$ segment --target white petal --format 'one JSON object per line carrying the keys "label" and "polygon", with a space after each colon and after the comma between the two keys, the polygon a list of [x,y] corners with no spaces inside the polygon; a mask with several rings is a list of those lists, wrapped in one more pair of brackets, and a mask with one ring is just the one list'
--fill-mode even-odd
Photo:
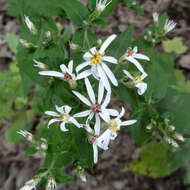
{"label": "white petal", "polygon": [[140,71],[143,73],[144,73],[144,70],[140,63],[135,59],[131,56],[127,57],[126,58],[126,59],[134,64],[138,69]]}
{"label": "white petal", "polygon": [[102,55],[104,52],[111,43],[117,36],[114,34],[110,36],[104,41],[104,42],[101,47],[99,51]]}
{"label": "white petal", "polygon": [[73,124],[79,128],[83,127],[78,123],[74,117],[69,117],[69,121],[73,123]]}
{"label": "white petal", "polygon": [[91,112],[86,121],[86,124],[88,124],[88,122],[90,119],[91,121],[94,116],[94,112]]}
{"label": "white petal", "polygon": [[95,119],[96,117],[95,127],[94,125],[95,135],[99,135],[100,133],[100,119],[98,114],[96,114]]}
{"label": "white petal", "polygon": [[83,55],[83,59],[87,61],[89,61],[92,56],[93,55],[89,52],[87,52]]}
{"label": "white petal", "polygon": [[66,129],[65,124],[65,122],[62,122],[60,126],[61,130],[64,132],[68,131],[68,129]]}
{"label": "white petal", "polygon": [[93,130],[92,129],[89,125],[90,124],[88,124],[84,125],[84,127],[85,129],[88,133],[93,134]]}
{"label": "white petal", "polygon": [[110,116],[107,110],[106,109],[102,109],[102,112],[99,113],[100,117],[106,122],[108,123],[110,120]]}
{"label": "white petal", "polygon": [[57,119],[51,119],[48,123],[48,128],[52,123],[56,122],[59,122],[61,120]]}
{"label": "white petal", "polygon": [[111,132],[108,128],[99,138],[98,136],[97,143],[98,147],[99,147],[104,150],[107,150],[108,148],[108,147],[110,140]]}
{"label": "white petal", "polygon": [[138,121],[136,120],[130,120],[126,121],[123,121],[121,124],[121,126],[125,126],[132,125]]}
{"label": "white petal", "polygon": [[88,65],[90,65],[90,63],[91,62],[87,61],[82,63],[76,67],[76,71],[77,73],[81,70]]}
{"label": "white petal", "polygon": [[88,95],[92,103],[95,104],[96,103],[95,96],[94,92],[90,83],[88,79],[89,78],[85,78],[85,81],[86,89],[88,93]]}
{"label": "white petal", "polygon": [[123,117],[125,113],[125,110],[122,106],[122,109],[118,117],[116,118],[122,118]]}
{"label": "white petal", "polygon": [[102,106],[106,108],[110,102],[111,97],[111,93],[107,92],[105,99],[102,105]]}
{"label": "white petal", "polygon": [[106,75],[104,71],[99,64],[97,67],[99,74],[99,75],[104,86],[108,92],[111,92],[111,88],[108,80]]}
{"label": "white petal", "polygon": [[141,80],[144,80],[148,75],[148,74],[144,72],[141,76]]}
{"label": "white petal", "polygon": [[96,66],[91,66],[91,72],[93,76],[96,80],[100,80],[100,77]]}
{"label": "white petal", "polygon": [[92,74],[91,70],[90,69],[85,71],[84,71],[77,75],[76,80],[81,80],[79,79],[85,78]]}
{"label": "white petal", "polygon": [[137,46],[135,46],[132,51],[134,52],[135,55],[138,51],[138,50]]}
{"label": "white petal", "polygon": [[91,54],[94,55],[97,53],[96,47],[94,47],[90,49]]}
{"label": "white petal", "polygon": [[68,115],[69,114],[72,108],[70,106],[66,105],[67,106],[64,106],[65,111]]}
{"label": "white petal", "polygon": [[84,96],[78,92],[74,91],[72,91],[83,103],[89,106],[91,106],[92,105],[88,99]]}
{"label": "white petal", "polygon": [[145,60],[150,61],[150,58],[142,54],[134,54],[133,57],[137,59],[141,59]]}
{"label": "white petal", "polygon": [[110,140],[115,140],[116,136],[117,138],[117,133],[112,131],[111,133]]}
{"label": "white petal", "polygon": [[102,66],[105,72],[111,81],[114,86],[118,86],[118,83],[114,75],[107,65],[104,63],[102,63]]}
{"label": "white petal", "polygon": [[108,56],[103,56],[103,60],[110,63],[117,64],[118,64],[117,58],[116,60],[114,57]]}
{"label": "white petal", "polygon": [[60,115],[58,113],[51,111],[46,111],[45,114],[51,116],[59,117]]}
{"label": "white petal", "polygon": [[64,74],[56,71],[40,71],[39,73],[40,75],[51,76],[62,78],[64,78]]}
{"label": "white petal", "polygon": [[75,117],[85,117],[89,115],[91,111],[92,110],[85,110],[87,111],[80,112],[76,114],[72,115]]}
{"label": "white petal", "polygon": [[60,67],[61,71],[64,73],[68,72],[68,68],[63,64],[61,64]]}
{"label": "white petal", "polygon": [[117,110],[113,109],[106,109],[111,116],[118,116],[119,114],[119,112]]}
{"label": "white petal", "polygon": [[145,92],[147,88],[147,84],[143,82],[141,83],[140,83],[136,85],[135,86],[139,89],[137,91],[139,95],[145,94],[143,93]]}
{"label": "white petal", "polygon": [[55,106],[57,111],[61,113],[65,112],[64,111],[63,108],[65,107],[63,106],[60,107],[58,106],[57,105]]}
{"label": "white petal", "polygon": [[68,65],[68,69],[72,75],[73,71],[73,60],[71,60]]}
{"label": "white petal", "polygon": [[127,77],[131,79],[132,80],[133,80],[133,76],[126,70],[123,70],[123,71]]}
{"label": "white petal", "polygon": [[98,104],[101,104],[104,93],[104,86],[101,80],[99,82],[98,95]]}
{"label": "white petal", "polygon": [[97,145],[93,143],[93,151],[94,163],[96,164],[98,161],[98,150]]}

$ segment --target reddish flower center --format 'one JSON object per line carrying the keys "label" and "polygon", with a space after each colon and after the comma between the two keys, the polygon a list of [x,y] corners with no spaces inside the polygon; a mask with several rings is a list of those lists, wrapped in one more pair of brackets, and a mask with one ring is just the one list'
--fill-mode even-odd
{"label": "reddish flower center", "polygon": [[64,76],[65,80],[69,81],[72,80],[72,76],[68,73],[66,72]]}
{"label": "reddish flower center", "polygon": [[95,105],[93,105],[91,109],[92,109],[92,112],[99,113],[101,112],[101,105],[97,104]]}
{"label": "reddish flower center", "polygon": [[127,50],[126,54],[127,54],[128,57],[133,55],[135,53],[132,51]]}
{"label": "reddish flower center", "polygon": [[97,137],[98,136],[94,135],[89,138],[89,142],[92,144],[96,141]]}

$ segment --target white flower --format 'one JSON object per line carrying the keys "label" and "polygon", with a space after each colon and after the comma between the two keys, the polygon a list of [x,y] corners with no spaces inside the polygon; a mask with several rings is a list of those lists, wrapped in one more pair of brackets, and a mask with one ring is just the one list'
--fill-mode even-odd
{"label": "white flower", "polygon": [[25,138],[26,138],[27,141],[32,142],[33,142],[33,135],[29,132],[25,130],[21,130],[16,132],[21,135]]}
{"label": "white flower", "polygon": [[67,131],[69,130],[65,128],[65,124],[68,123],[72,123],[79,128],[82,126],[76,121],[74,117],[70,116],[69,114],[71,110],[71,107],[69,106],[68,105],[59,107],[56,105],[56,109],[59,113],[52,111],[47,111],[44,113],[50,116],[54,116],[55,118],[50,120],[48,123],[48,128],[52,123],[57,122],[61,122],[60,126],[61,130],[65,132],[66,131]]}
{"label": "white flower", "polygon": [[172,20],[167,19],[164,26],[164,32],[167,33],[174,29],[176,27],[177,23],[176,23]]}
{"label": "white flower", "polygon": [[144,72],[141,76],[133,77],[128,71],[124,70],[123,71],[126,75],[127,77],[131,79],[133,84],[137,89],[138,94],[140,95],[144,94],[145,90],[146,92],[147,87],[147,83],[143,82],[143,78],[144,80],[148,75]]}
{"label": "white flower", "polygon": [[47,69],[46,68],[46,65],[45,64],[34,59],[32,60],[37,64],[34,64],[34,66],[39,68],[43,70]]}
{"label": "white flower", "polygon": [[138,51],[137,47],[132,48],[134,49],[130,48],[128,49],[122,58],[125,60],[127,60],[131,62],[137,67],[140,72],[144,73],[144,70],[140,63],[135,59],[140,59],[148,61],[150,61],[150,59],[146,56],[142,54],[136,52],[138,52]]}
{"label": "white flower", "polygon": [[118,114],[117,110],[112,109],[108,109],[106,108],[108,105],[110,101],[111,95],[108,91],[107,93],[104,102],[102,102],[103,97],[104,93],[104,87],[101,81],[99,82],[98,95],[98,99],[96,102],[94,91],[88,79],[89,78],[85,78],[85,83],[88,94],[90,100],[89,100],[84,96],[78,92],[74,91],[72,91],[83,103],[90,107],[91,108],[87,110],[76,114],[75,113],[74,117],[84,117],[88,116],[87,122],[93,118],[95,115],[95,121],[96,119],[95,126],[95,135],[99,135],[100,133],[100,117],[105,121],[109,121],[110,117],[110,115],[113,116],[117,116]]}
{"label": "white flower", "polygon": [[83,60],[84,58],[85,62],[77,66],[76,69],[77,73],[88,65],[91,66],[91,74],[98,80],[100,79],[105,87],[107,91],[111,92],[111,89],[110,84],[108,78],[109,78],[113,85],[117,87],[118,83],[114,75],[105,62],[113,63],[114,64],[118,64],[117,60],[113,57],[109,56],[105,56],[104,53],[106,49],[116,37],[117,36],[113,34],[106,39],[98,51],[96,48],[96,47],[91,48],[90,50],[83,55]]}
{"label": "white flower", "polygon": [[185,139],[184,138],[181,134],[175,132],[173,136],[175,139],[180,141],[184,142]]}
{"label": "white flower", "polygon": [[133,120],[121,121],[121,116],[122,118],[125,112],[125,110],[122,106],[122,110],[120,114],[114,119],[110,119],[108,123],[108,129],[99,137],[98,138],[98,146],[103,149],[106,150],[108,149],[108,147],[110,140],[114,140],[117,136],[117,131],[119,131],[121,126],[128,126],[133,124],[136,123],[137,120]]}
{"label": "white flower", "polygon": [[33,190],[34,189],[35,190],[37,185],[39,181],[39,178],[37,177],[35,177],[25,183],[25,185],[21,188],[19,189],[22,190]]}
{"label": "white flower", "polygon": [[48,180],[46,187],[46,190],[52,190],[56,188],[56,182],[53,177],[49,177]]}
{"label": "white flower", "polygon": [[92,73],[89,71],[85,71],[76,76],[75,75],[73,72],[73,60],[71,60],[68,65],[68,69],[64,64],[60,65],[60,68],[62,72],[52,71],[40,71],[39,74],[42,75],[48,76],[52,76],[56,77],[61,78],[68,82],[71,87],[75,87],[76,81],[77,80],[79,80],[86,77],[90,75]]}
{"label": "white flower", "polygon": [[111,0],[107,1],[109,0],[96,0],[96,12],[97,10],[98,14],[102,14],[100,13],[103,12],[106,7],[113,1]]}
{"label": "white flower", "polygon": [[153,16],[153,20],[156,24],[157,23],[159,18],[159,14],[156,12],[155,12],[151,15]]}
{"label": "white flower", "polygon": [[24,16],[25,18],[25,22],[28,28],[32,34],[37,34],[37,31],[34,25],[30,20],[28,16]]}

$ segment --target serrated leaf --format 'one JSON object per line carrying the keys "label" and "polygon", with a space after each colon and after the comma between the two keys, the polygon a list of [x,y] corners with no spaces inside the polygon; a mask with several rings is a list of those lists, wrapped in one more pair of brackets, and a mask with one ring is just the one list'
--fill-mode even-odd
{"label": "serrated leaf", "polygon": [[181,37],[176,37],[171,40],[169,40],[163,41],[163,47],[165,51],[169,53],[174,52],[177,54],[182,54],[186,52],[187,51],[187,47],[183,44],[182,39]]}
{"label": "serrated leaf", "polygon": [[7,33],[6,38],[9,46],[12,52],[15,54],[17,53],[17,48],[19,41],[19,37],[17,35],[9,33]]}

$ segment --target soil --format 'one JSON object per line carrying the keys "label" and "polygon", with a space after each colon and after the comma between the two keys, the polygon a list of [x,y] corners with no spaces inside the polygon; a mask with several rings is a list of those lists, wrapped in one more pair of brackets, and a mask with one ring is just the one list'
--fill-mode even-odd
{"label": "soil", "polygon": [[[68,184],[56,186],[58,190],[64,189],[73,190],[154,190],[186,190],[189,186],[183,184],[183,180],[185,169],[181,168],[170,176],[160,179],[153,179],[128,171],[123,171],[134,157],[137,157],[139,150],[130,134],[122,131],[114,142],[110,147],[110,149],[103,154],[103,157],[96,167],[95,172],[86,171],[87,177],[87,182],[85,183],[76,179]],[[130,24],[135,23],[134,38],[140,35],[147,26],[152,23],[152,12],[156,11],[160,13],[167,12],[171,18],[175,20],[178,24],[176,29],[169,34],[169,38],[173,38],[175,35],[182,37],[184,44],[189,48],[183,55],[174,55],[175,59],[175,67],[183,71],[187,79],[190,79],[190,63],[189,59],[190,53],[190,39],[189,35],[190,29],[190,4],[189,0],[139,0],[141,6],[145,13],[143,16],[138,14],[121,4],[116,7],[112,16],[108,17],[108,26],[97,28],[95,30],[98,36],[102,37],[114,33],[118,34],[124,30]],[[24,158],[24,153],[28,145],[23,141],[15,145],[9,144],[6,134],[10,123],[4,123],[4,125],[0,126],[0,169],[1,173],[0,178],[0,190],[14,190],[18,189],[28,180],[34,176],[42,164],[44,156],[43,154],[37,154],[28,158]],[[8,16],[7,11],[7,0],[0,0],[0,70],[7,70],[10,62],[16,58],[10,51],[6,42],[6,33],[18,33],[18,21],[15,19]],[[72,169],[68,168],[69,173],[73,173]],[[161,43],[157,48],[162,49]],[[83,0],[84,4],[87,1]]]}

